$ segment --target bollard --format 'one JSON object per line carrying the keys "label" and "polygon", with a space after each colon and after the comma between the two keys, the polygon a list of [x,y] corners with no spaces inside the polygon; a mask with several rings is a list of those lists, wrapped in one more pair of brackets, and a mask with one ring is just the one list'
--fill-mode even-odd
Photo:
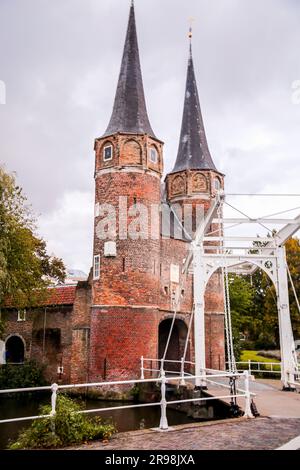
{"label": "bollard", "polygon": [[251,373],[251,361],[249,358],[248,363],[248,369],[250,375]]}
{"label": "bollard", "polygon": [[55,382],[51,387],[52,392],[51,401],[51,405],[52,409],[50,414],[52,415],[50,416],[55,416],[56,412],[56,406],[57,396],[58,386]]}
{"label": "bollard", "polygon": [[144,378],[144,358],[145,357],[141,356],[141,380],[144,380],[145,376]]}
{"label": "bollard", "polygon": [[249,372],[247,369],[245,372],[244,370],[245,384],[245,411],[244,416],[248,418],[254,418],[254,417],[251,410],[251,397],[249,387]]}
{"label": "bollard", "polygon": [[165,372],[162,368],[161,370],[161,403],[160,401],[161,409],[160,429],[161,430],[168,430],[168,424],[166,411],[167,407],[166,398],[166,381]]}
{"label": "bollard", "polygon": [[186,384],[184,378],[184,359],[182,356],[181,361],[181,379],[180,384],[181,386],[185,386]]}

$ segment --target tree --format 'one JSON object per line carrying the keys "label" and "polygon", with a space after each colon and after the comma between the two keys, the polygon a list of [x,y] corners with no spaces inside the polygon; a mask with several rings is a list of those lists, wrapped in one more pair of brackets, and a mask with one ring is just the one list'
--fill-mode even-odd
{"label": "tree", "polygon": [[[291,275],[295,288],[298,299],[300,301],[300,242],[299,238],[292,238],[286,243],[286,247],[287,261]],[[289,289],[290,307],[292,324],[294,333],[295,339],[300,339],[300,313],[298,310],[297,303],[293,291],[291,284],[289,284]]]}
{"label": "tree", "polygon": [[232,328],[235,358],[239,360],[241,346],[240,342],[241,332],[248,335],[252,328],[253,321],[251,313],[254,306],[254,299],[255,291],[247,279],[241,276],[234,275],[230,275],[229,280],[229,288],[231,312]]}
{"label": "tree", "polygon": [[65,277],[65,268],[62,260],[48,255],[45,241],[36,235],[36,226],[34,217],[21,188],[17,185],[14,175],[9,174],[0,166],[0,308],[5,306],[8,302],[17,308],[37,306],[47,294],[47,288],[54,282],[62,282]]}
{"label": "tree", "polygon": [[[233,276],[230,283],[230,296],[231,302],[233,327],[239,331],[247,335],[248,339],[253,342],[256,348],[267,349],[272,349],[279,348],[279,328],[276,290],[271,280],[265,272],[258,269],[251,277],[247,276],[243,277]],[[298,297],[300,292],[300,240],[297,238],[292,238],[286,242],[286,251],[288,264]],[[289,293],[291,318],[294,335],[296,340],[300,338],[300,316],[294,294],[291,286],[289,283]]]}

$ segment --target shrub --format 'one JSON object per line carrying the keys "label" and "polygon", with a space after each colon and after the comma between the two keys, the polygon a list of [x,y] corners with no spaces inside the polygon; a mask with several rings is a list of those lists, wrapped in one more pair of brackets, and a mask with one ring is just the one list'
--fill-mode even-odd
{"label": "shrub", "polygon": [[15,365],[5,364],[0,366],[0,389],[28,388],[31,387],[43,386],[47,384],[44,375],[44,368],[40,366],[34,362],[28,362],[22,365]]}
{"label": "shrub", "polygon": [[[90,418],[83,414],[77,413],[83,410],[83,406],[71,399],[63,395],[58,395],[57,400],[56,413],[55,417],[38,419],[33,421],[30,427],[24,431],[19,435],[18,440],[9,446],[10,450],[31,449],[44,449],[64,447],[74,444],[78,444],[97,439],[109,439],[116,431],[114,425],[102,423],[99,417]],[[47,405],[40,408],[41,415],[46,415],[51,413],[51,406]]]}

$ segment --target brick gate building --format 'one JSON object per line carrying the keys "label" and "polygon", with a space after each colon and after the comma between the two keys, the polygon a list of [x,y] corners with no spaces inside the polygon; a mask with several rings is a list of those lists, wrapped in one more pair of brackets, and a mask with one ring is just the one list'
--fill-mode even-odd
{"label": "brick gate building", "polygon": [[[138,377],[141,357],[156,358],[163,356],[173,314],[174,293],[179,291],[178,313],[166,358],[179,360],[182,356],[193,304],[192,275],[182,278],[181,269],[189,248],[191,229],[195,228],[197,207],[203,206],[206,212],[216,191],[224,187],[224,175],[217,171],[209,151],[203,123],[193,63],[192,50],[190,45],[182,125],[178,153],[172,172],[163,180],[163,143],[153,131],[147,112],[141,70],[134,9],[131,5],[127,34],[112,115],[106,130],[95,142],[95,207],[93,268],[87,282],[81,282],[74,290],[66,310],[64,326],[62,315],[56,327],[54,320],[51,328],[65,332],[56,335],[57,341],[67,336],[67,343],[58,360],[55,354],[49,355],[48,369],[53,380],[57,366],[64,367],[63,382],[81,382]],[[206,342],[208,367],[224,369],[224,315],[222,281],[220,274],[214,274],[208,285],[206,295]],[[194,340],[192,335],[189,341],[188,357],[193,360]],[[192,215],[190,228],[182,218],[186,211]],[[14,322],[10,320],[6,337],[14,335]],[[33,334],[26,333],[29,343],[39,336]],[[22,335],[18,327],[17,335]]]}

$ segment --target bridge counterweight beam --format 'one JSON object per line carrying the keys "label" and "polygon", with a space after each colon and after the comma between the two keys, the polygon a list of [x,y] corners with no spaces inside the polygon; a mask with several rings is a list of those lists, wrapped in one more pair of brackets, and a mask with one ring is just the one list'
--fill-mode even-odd
{"label": "bridge counterweight beam", "polygon": [[295,388],[289,383],[294,381],[294,374],[296,373],[294,361],[293,351],[295,347],[294,342],[290,314],[288,283],[288,277],[286,263],[286,256],[285,247],[279,247],[277,250],[277,273],[278,277],[277,288],[278,312],[281,354],[281,379],[283,384],[283,388],[287,390]]}
{"label": "bridge counterweight beam", "polygon": [[[194,269],[194,306],[195,304],[194,324],[195,357],[195,376],[205,375],[206,363],[205,333],[205,267],[203,254],[203,250],[200,246],[195,246],[194,249],[193,265]],[[195,382],[196,387],[206,387],[206,381],[202,379],[198,378]]]}

